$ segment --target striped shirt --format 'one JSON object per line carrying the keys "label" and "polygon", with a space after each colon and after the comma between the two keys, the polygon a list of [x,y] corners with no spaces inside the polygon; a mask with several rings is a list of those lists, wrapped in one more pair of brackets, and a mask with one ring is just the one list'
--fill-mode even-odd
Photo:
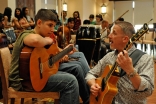
{"label": "striped shirt", "polygon": [[[115,104],[146,104],[147,99],[146,98],[151,95],[154,89],[154,65],[153,58],[150,56],[146,54],[144,54],[139,60],[134,67],[134,68],[138,74],[139,74],[141,78],[141,82],[138,90],[135,90],[133,86],[132,87],[132,83],[127,76],[128,75],[121,76],[117,83],[118,92],[116,96],[115,97]],[[106,65],[113,65],[117,57],[117,54],[114,50],[103,57],[94,68],[89,71],[86,77],[86,80],[95,79],[95,78],[100,76],[102,73]],[[133,46],[132,48],[128,50],[128,54],[130,55],[136,48]]]}

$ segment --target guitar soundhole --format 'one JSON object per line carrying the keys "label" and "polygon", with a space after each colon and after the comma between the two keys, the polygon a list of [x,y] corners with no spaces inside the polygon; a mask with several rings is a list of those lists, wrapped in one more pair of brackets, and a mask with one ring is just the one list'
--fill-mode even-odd
{"label": "guitar soundhole", "polygon": [[53,60],[53,56],[51,55],[49,58],[48,63],[49,67],[52,67],[54,62]]}

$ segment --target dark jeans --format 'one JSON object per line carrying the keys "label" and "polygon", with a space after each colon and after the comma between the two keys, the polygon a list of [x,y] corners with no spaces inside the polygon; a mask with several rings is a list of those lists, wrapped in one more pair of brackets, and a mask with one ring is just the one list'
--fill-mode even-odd
{"label": "dark jeans", "polygon": [[[67,72],[73,74],[76,78],[78,82],[79,86],[79,90],[80,96],[83,101],[83,104],[89,104],[89,97],[90,93],[88,85],[86,83],[85,77],[87,73],[90,69],[86,59],[83,53],[81,52],[76,52],[71,55],[68,56],[71,57],[77,57],[80,59],[77,61],[68,61],[70,62],[60,64],[59,71],[62,71]],[[74,102],[73,104],[75,104]]]}
{"label": "dark jeans", "polygon": [[79,89],[77,81],[75,77],[76,76],[74,76],[71,74],[64,72],[58,71],[57,73],[51,76],[50,77],[48,80],[46,85],[42,91],[45,92],[51,91],[54,92],[60,92],[60,95],[59,104],[79,104]]}

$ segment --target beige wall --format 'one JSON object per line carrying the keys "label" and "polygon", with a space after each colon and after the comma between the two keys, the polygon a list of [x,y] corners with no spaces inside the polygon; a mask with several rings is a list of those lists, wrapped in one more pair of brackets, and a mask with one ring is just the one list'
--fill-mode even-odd
{"label": "beige wall", "polygon": [[[92,14],[97,15],[95,14],[100,14],[101,12],[101,5],[103,4],[102,0],[66,0],[66,2],[68,6],[68,12],[67,17],[71,17],[73,16],[73,12],[75,11],[79,11],[80,15],[80,17],[83,23],[83,20],[88,19],[89,19],[89,15]],[[103,18],[111,23],[113,22],[113,8],[114,4],[113,2],[109,2],[109,0],[104,0],[104,3],[107,7],[107,12],[104,16],[103,14]],[[59,6],[58,5],[59,9],[58,7],[59,11],[58,9],[59,13],[59,17],[60,15],[60,11],[62,10],[61,5],[61,0],[58,0],[58,4]]]}
{"label": "beige wall", "polygon": [[0,0],[0,13],[3,13],[4,12],[4,8],[8,6],[8,0]]}

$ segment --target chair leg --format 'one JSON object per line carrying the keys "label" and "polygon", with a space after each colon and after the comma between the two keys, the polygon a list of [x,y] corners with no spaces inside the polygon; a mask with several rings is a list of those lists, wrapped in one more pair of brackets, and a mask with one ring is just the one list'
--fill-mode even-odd
{"label": "chair leg", "polygon": [[54,99],[54,104],[59,104],[59,99]]}
{"label": "chair leg", "polygon": [[21,104],[24,104],[24,98],[21,98]]}
{"label": "chair leg", "polygon": [[15,98],[11,98],[10,100],[10,104],[14,104],[15,102]]}
{"label": "chair leg", "polygon": [[3,99],[3,103],[6,104],[8,104],[8,97],[7,96],[5,97],[4,95]]}

